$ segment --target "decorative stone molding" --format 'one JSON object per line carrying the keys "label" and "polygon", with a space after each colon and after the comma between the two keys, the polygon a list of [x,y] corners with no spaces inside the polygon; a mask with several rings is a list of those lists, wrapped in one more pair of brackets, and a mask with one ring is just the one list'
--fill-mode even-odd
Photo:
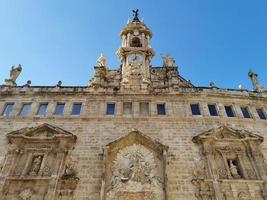
{"label": "decorative stone molding", "polygon": [[[214,198],[207,197],[207,199],[251,199],[252,194],[257,194],[259,199],[263,199],[263,193],[265,193],[266,189],[265,185],[263,184],[267,177],[265,168],[266,166],[263,160],[263,156],[261,152],[260,145],[263,141],[263,137],[254,134],[244,130],[236,130],[225,126],[207,131],[194,137],[193,136],[193,141],[201,146],[203,156],[197,169],[199,168],[207,174],[206,178],[200,173],[196,174],[194,170],[194,178],[192,182],[197,188],[196,196],[200,199],[204,199],[200,194],[203,189],[200,183],[211,182],[210,186],[215,190]],[[207,160],[204,165],[203,160]]]}
{"label": "decorative stone molding", "polygon": [[104,156],[105,168],[101,192],[101,200],[126,199],[162,200],[165,200],[165,192],[166,188],[165,179],[165,155],[168,148],[158,142],[153,140],[137,131],[133,131],[127,135],[115,141],[110,143],[105,147]]}
{"label": "decorative stone molding", "polygon": [[74,189],[71,191],[72,196],[79,179],[67,166],[69,166],[67,162],[69,151],[73,149],[77,139],[75,135],[58,127],[53,126],[49,124],[43,124],[36,127],[24,128],[7,134],[7,137],[10,144],[10,147],[6,155],[2,171],[0,175],[0,181],[2,181],[0,188],[5,199],[14,199],[16,194],[18,199],[27,200],[33,199],[38,200],[47,200],[58,199],[57,196],[63,188],[64,190],[66,184],[68,188]]}

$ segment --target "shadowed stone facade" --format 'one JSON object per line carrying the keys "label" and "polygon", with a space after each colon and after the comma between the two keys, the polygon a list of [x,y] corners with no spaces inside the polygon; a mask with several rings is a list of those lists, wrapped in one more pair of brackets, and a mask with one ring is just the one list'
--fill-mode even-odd
{"label": "shadowed stone facade", "polygon": [[30,81],[21,87],[16,84],[16,80],[22,70],[22,66],[12,67],[10,76],[0,88],[0,199],[7,200],[126,200],[182,200],[186,199],[209,200],[260,200],[267,199],[267,168],[266,164],[267,150],[266,136],[267,128],[267,94],[262,85],[259,84],[258,75],[250,71],[249,75],[253,85],[254,91],[217,88],[213,83],[210,87],[196,87],[189,81],[180,76],[173,57],[168,55],[162,57],[164,64],[160,67],[154,67],[149,64],[155,53],[149,42],[153,33],[139,18],[136,10],[133,20],[128,22],[120,34],[122,43],[117,53],[122,65],[116,70],[109,69],[106,58],[102,53],[97,62],[95,73],[88,86],[74,87],[62,86],[60,81],[56,86],[31,86]]}

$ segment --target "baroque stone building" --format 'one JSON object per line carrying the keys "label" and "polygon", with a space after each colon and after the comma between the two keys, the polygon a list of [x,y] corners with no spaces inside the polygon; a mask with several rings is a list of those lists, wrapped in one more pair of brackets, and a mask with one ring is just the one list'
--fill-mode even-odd
{"label": "baroque stone building", "polygon": [[267,105],[267,93],[259,83],[257,75],[250,70],[249,75],[253,84],[253,92],[240,87],[239,90],[217,88],[213,82],[209,87],[196,87],[189,81],[180,76],[174,60],[171,56],[163,56],[163,66],[154,67],[149,64],[155,53],[149,42],[153,33],[138,17],[138,9],[134,14],[134,18],[123,28],[120,34],[122,42],[117,54],[121,62],[121,66],[115,70],[108,68],[105,56],[101,54],[95,67],[95,73],[88,86],[72,87],[62,86],[60,81],[56,86],[32,86],[30,81],[20,87],[15,82],[22,70],[22,66],[12,67],[10,76],[0,88],[0,193],[0,199],[7,200],[164,200],[182,200],[186,199],[209,200],[260,200],[267,199],[267,167],[265,158],[267,157],[267,123],[266,119]]}

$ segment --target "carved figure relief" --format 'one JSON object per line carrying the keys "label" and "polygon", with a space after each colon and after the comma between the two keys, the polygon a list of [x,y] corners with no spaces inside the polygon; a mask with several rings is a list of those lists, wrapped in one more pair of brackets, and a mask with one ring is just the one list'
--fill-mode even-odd
{"label": "carved figure relief", "polygon": [[29,175],[34,175],[32,176],[38,175],[39,169],[40,171],[41,163],[42,165],[43,156],[39,155],[38,156],[34,156],[33,159],[31,166],[31,168],[29,172]]}
{"label": "carved figure relief", "polygon": [[[106,169],[103,187],[102,189],[103,195],[100,199],[105,200],[127,200],[131,199],[138,200],[165,200],[165,189],[164,191],[165,184],[163,157],[161,160],[157,153],[162,152],[163,148],[157,145],[151,140],[142,135],[138,132],[133,132],[128,135],[111,144],[113,148],[121,147],[115,155],[113,150],[112,153],[106,157]],[[156,145],[159,151],[153,150],[150,145]],[[140,139],[150,147],[149,149],[145,144],[138,144]],[[109,156],[114,159],[109,160]],[[120,146],[127,144],[127,146]],[[110,150],[109,146],[108,150]]]}
{"label": "carved figure relief", "polygon": [[230,160],[232,159],[228,160],[228,164],[229,168],[232,178],[241,178],[241,177],[240,173],[238,169],[238,165],[236,161],[237,160]]}
{"label": "carved figure relief", "polygon": [[117,157],[114,162],[113,169],[113,175],[111,179],[111,183],[110,190],[107,195],[107,200],[117,199],[122,193],[127,192],[129,193],[138,192],[138,195],[145,191],[149,191],[149,198],[144,199],[163,200],[164,197],[163,192],[163,181],[162,172],[157,171],[159,170],[154,157],[153,153],[147,149],[143,146],[134,144],[133,146],[127,147],[123,149],[118,153]]}

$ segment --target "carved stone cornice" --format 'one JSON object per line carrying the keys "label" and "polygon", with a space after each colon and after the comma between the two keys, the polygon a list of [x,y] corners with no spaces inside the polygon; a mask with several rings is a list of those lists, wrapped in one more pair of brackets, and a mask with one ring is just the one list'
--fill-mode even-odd
{"label": "carved stone cornice", "polygon": [[[42,143],[38,147],[38,149],[42,148],[42,144],[45,148],[50,148],[50,143],[53,142],[59,142],[63,140],[66,141],[65,149],[66,148],[72,149],[77,139],[77,137],[71,133],[65,130],[58,127],[56,127],[52,125],[44,123],[44,124],[34,127],[30,127],[24,128],[8,133],[7,136],[8,139],[11,144],[16,144],[20,146],[19,144],[28,143],[34,143],[33,149],[34,148],[36,148],[36,143]],[[46,143],[44,144],[43,142],[45,139]]]}
{"label": "carved stone cornice", "polygon": [[263,142],[264,138],[262,136],[254,134],[248,131],[242,130],[238,130],[228,127],[224,126],[220,126],[220,127],[206,131],[192,138],[192,140],[194,143],[198,143],[203,142],[207,140],[220,141],[238,141],[255,140],[261,142],[259,143]]}

